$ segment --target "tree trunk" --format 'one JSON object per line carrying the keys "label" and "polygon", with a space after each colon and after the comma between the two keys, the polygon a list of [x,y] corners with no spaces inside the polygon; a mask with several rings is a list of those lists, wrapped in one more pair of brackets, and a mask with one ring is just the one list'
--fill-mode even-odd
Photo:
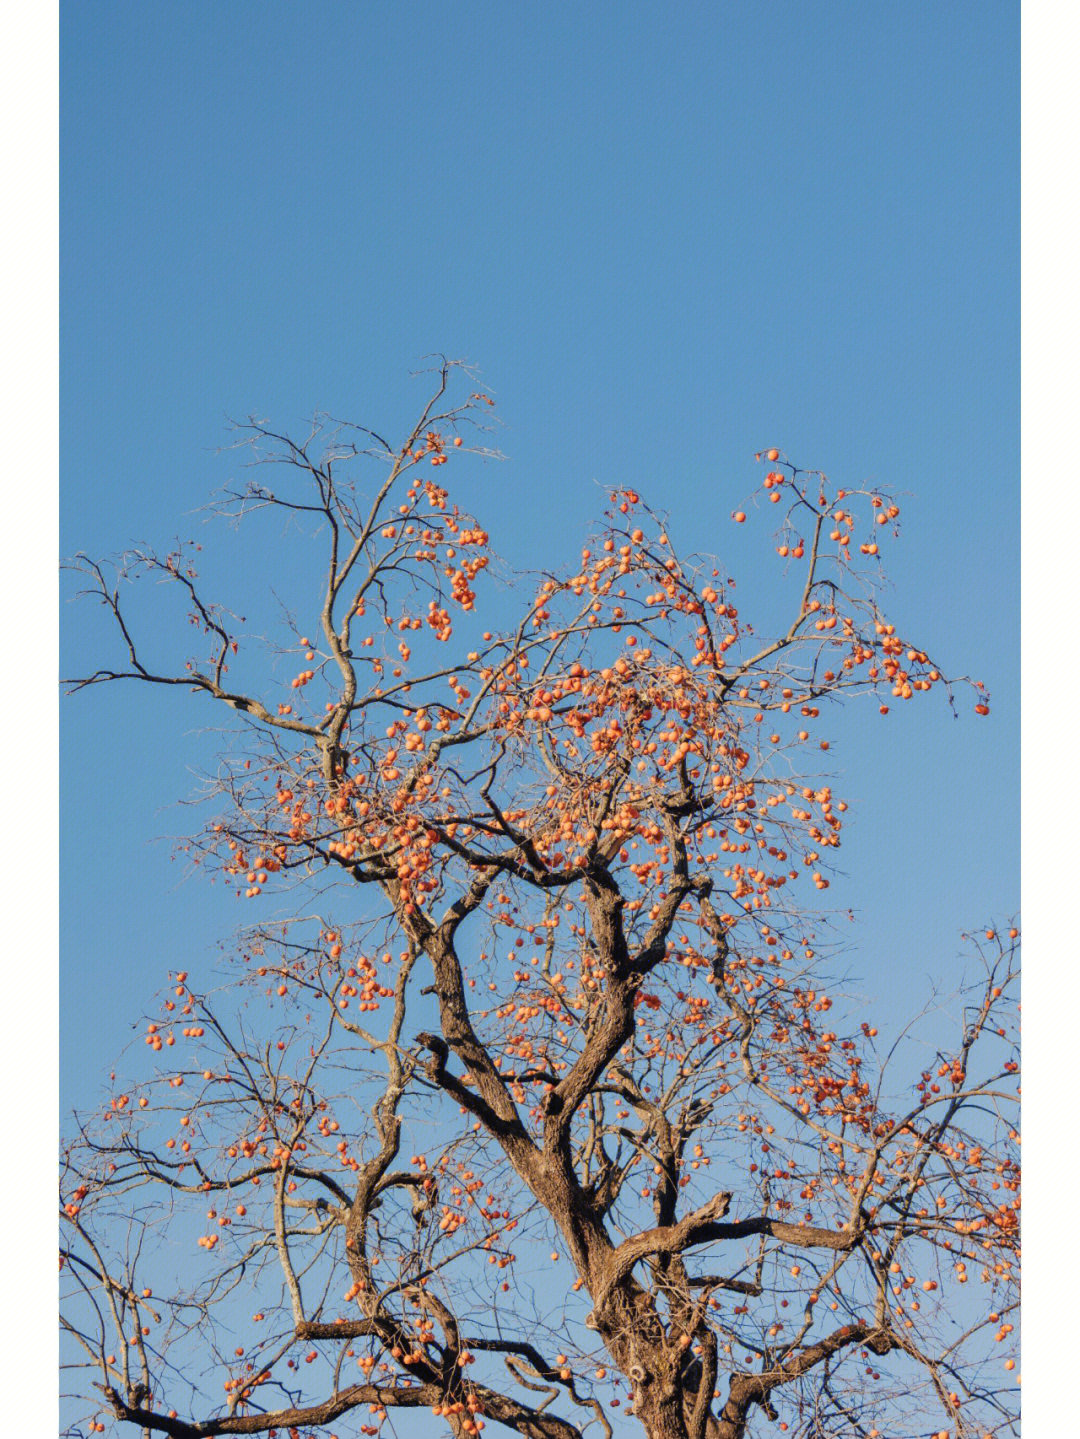
{"label": "tree trunk", "polygon": [[654,1385],[643,1383],[635,1388],[634,1411],[650,1439],[688,1439],[688,1433],[681,1396],[677,1393],[667,1397],[652,1392]]}

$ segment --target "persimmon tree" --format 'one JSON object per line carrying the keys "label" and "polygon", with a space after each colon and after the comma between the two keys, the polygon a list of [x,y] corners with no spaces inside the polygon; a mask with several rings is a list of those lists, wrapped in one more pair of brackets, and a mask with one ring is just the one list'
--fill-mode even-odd
{"label": "persimmon tree", "polygon": [[[487,457],[489,402],[462,368],[445,362],[407,439],[321,418],[297,441],[256,421],[241,428],[253,469],[216,507],[246,525],[285,516],[294,566],[321,545],[306,618],[273,643],[204,595],[190,546],[73,563],[116,624],[118,660],[71,683],[176,688],[235,718],[235,740],[214,780],[215,817],[186,849],[252,905],[229,971],[204,984],[182,969],[144,1031],[152,1066],[79,1121],[64,1149],[61,1188],[63,1321],[68,1359],[86,1400],[69,1433],[139,1430],[149,1435],[453,1433],[500,1427],[534,1439],[641,1432],[653,1439],[741,1439],[745,1435],[995,1435],[1014,1432],[1013,1326],[1018,1246],[1016,929],[989,929],[972,942],[973,979],[957,997],[948,1038],[909,1033],[880,1056],[875,1026],[834,989],[825,899],[847,807],[825,777],[821,721],[835,704],[863,704],[867,716],[935,690],[987,712],[985,693],[899,633],[880,608],[881,552],[897,531],[898,507],[879,489],[840,489],[767,450],[757,509],[774,518],[780,625],[750,629],[719,561],[681,556],[666,523],[630,488],[614,488],[604,520],[569,568],[513,577],[498,562],[486,527],[453,503],[452,467]],[[202,648],[168,662],[147,651],[127,580],[160,580]]]}

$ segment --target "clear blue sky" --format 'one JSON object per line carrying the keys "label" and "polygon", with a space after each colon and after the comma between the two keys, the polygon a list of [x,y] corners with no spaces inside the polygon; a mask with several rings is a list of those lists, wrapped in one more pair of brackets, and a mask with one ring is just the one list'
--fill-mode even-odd
{"label": "clear blue sky", "polygon": [[[751,454],[772,442],[845,484],[871,477],[906,496],[904,537],[893,558],[895,617],[950,669],[984,678],[994,697],[993,719],[952,718],[935,698],[878,721],[869,709],[835,727],[834,754],[853,813],[841,861],[852,877],[836,896],[861,912],[854,964],[891,1009],[960,951],[959,932],[1018,906],[1018,7],[997,0],[900,6],[845,3],[618,5],[242,3],[68,4],[62,12],[62,550],[109,554],[135,539],[166,541],[234,470],[218,455],[226,415],[260,414],[294,427],[318,408],[394,431],[418,395],[407,373],[434,349],[476,361],[499,402],[507,464],[488,470],[474,502],[516,563],[569,561],[601,494],[593,483],[630,482],[669,508],[682,541],[716,549],[749,589],[769,548],[764,524],[734,532],[726,517],[759,479]],[[212,714],[161,695],[118,688],[86,692],[62,704],[62,1099],[88,1099],[169,967],[209,964],[214,942],[247,916],[220,890],[185,882],[157,836],[183,832],[194,761],[213,751]],[[97,614],[64,605],[62,672],[85,670],[113,655]],[[554,511],[565,551],[536,553],[535,538]],[[257,553],[247,553],[237,581],[263,588]]]}

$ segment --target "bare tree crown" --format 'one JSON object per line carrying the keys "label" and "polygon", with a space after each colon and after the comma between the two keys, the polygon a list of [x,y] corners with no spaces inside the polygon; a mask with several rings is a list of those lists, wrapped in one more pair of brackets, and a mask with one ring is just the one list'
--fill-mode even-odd
{"label": "bare tree crown", "polygon": [[[374,1435],[414,1408],[454,1436],[496,1427],[540,1439],[643,1430],[653,1439],[738,1439],[773,1429],[801,1436],[1002,1435],[1016,1432],[1010,1352],[1018,1249],[1014,928],[973,940],[979,975],[957,1004],[955,1040],[900,1080],[832,985],[820,905],[847,806],[823,776],[822,714],[839,702],[884,710],[935,689],[988,713],[986,694],[898,633],[880,607],[882,553],[896,532],[899,507],[880,489],[842,489],[767,450],[758,507],[779,522],[775,549],[791,591],[791,614],[769,632],[748,625],[720,562],[681,554],[666,523],[632,488],[614,488],[603,523],[569,569],[508,581],[485,526],[453,502],[453,466],[489,458],[489,399],[462,366],[442,362],[419,418],[402,442],[324,417],[299,441],[254,420],[239,435],[255,468],[219,505],[233,519],[283,514],[324,546],[311,593],[318,619],[285,637],[289,680],[237,685],[254,644],[240,621],[204,596],[191,547],[74,563],[115,622],[122,659],[70,682],[174,686],[235,712],[242,736],[219,776],[220,811],[189,851],[254,905],[230,981],[208,990],[181,971],[145,1038],[159,1068],[80,1123],[63,1156],[61,1262],[67,1351],[87,1399],[69,1433],[124,1427],[186,1439],[219,1434]],[[142,572],[177,594],[203,650],[164,668],[146,653],[125,581]]]}

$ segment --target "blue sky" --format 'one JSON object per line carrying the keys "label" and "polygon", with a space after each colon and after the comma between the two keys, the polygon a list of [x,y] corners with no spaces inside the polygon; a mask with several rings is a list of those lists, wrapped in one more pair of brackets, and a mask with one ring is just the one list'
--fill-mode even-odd
{"label": "blue sky", "polygon": [[[950,670],[982,677],[994,696],[993,718],[953,720],[936,697],[880,719],[867,707],[834,726],[838,790],[853,803],[837,900],[860,911],[851,962],[890,1009],[960,953],[960,930],[1007,918],[1018,907],[1019,153],[1018,7],[1001,3],[889,6],[842,3],[626,5],[234,4],[67,6],[61,16],[61,552],[113,553],[129,542],[195,532],[191,512],[234,473],[224,419],[255,412],[296,428],[318,407],[391,432],[412,416],[420,357],[437,350],[475,361],[498,402],[506,463],[483,472],[473,502],[515,564],[569,562],[608,483],[627,481],[670,510],[676,539],[719,552],[750,596],[772,582],[765,522],[735,531],[727,517],[760,480],[752,453],[770,443],[848,485],[869,478],[904,495],[904,536],[891,561],[894,617]],[[118,688],[86,692],[62,703],[61,1101],[89,1099],[169,968],[210,961],[215,941],[246,917],[220,889],[182,882],[169,845],[148,839],[184,831],[195,763],[213,753],[212,717],[179,700]],[[62,673],[103,662],[109,637],[95,610],[63,604]],[[230,579],[260,589],[257,551]]]}

